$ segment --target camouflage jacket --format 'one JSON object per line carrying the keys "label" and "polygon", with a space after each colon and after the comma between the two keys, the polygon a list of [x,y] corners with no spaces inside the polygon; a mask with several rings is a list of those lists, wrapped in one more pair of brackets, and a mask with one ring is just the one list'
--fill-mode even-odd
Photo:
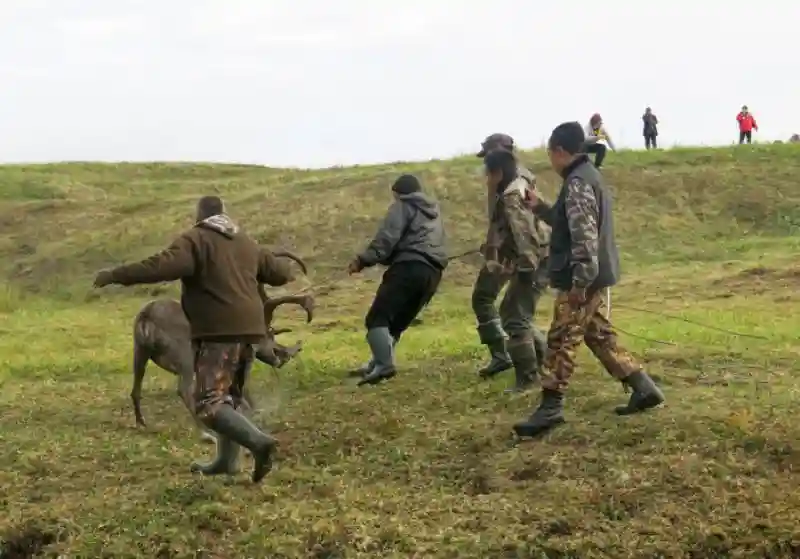
{"label": "camouflage jacket", "polygon": [[497,198],[491,217],[485,244],[484,254],[487,260],[495,260],[505,264],[515,271],[535,271],[547,250],[547,241],[540,232],[541,224],[526,204],[526,194],[531,185],[523,176],[519,176],[507,186]]}
{"label": "camouflage jacket", "polygon": [[[550,225],[534,213],[534,224],[535,236],[539,245],[538,262],[542,262],[549,255]],[[537,200],[543,200],[543,197],[537,186],[536,177],[530,170],[519,164],[518,169],[519,177],[523,179],[528,183],[527,188],[534,195]],[[488,197],[488,216],[491,224],[492,218],[501,196],[492,192]],[[483,255],[486,256],[485,250]]]}

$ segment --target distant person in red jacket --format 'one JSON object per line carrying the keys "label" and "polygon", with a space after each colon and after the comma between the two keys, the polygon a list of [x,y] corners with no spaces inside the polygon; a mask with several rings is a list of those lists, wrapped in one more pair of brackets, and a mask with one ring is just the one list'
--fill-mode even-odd
{"label": "distant person in red jacket", "polygon": [[743,144],[746,138],[748,144],[752,144],[752,130],[758,131],[758,126],[756,121],[752,114],[749,111],[747,106],[745,104],[736,118],[739,129],[739,144]]}

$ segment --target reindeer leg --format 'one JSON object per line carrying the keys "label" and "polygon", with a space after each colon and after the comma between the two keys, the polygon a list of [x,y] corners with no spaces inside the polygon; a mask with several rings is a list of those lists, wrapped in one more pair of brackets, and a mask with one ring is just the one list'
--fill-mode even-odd
{"label": "reindeer leg", "polygon": [[200,438],[203,443],[212,443],[217,442],[217,437],[209,431],[205,425],[197,418],[194,408],[194,373],[193,368],[183,367],[178,374],[178,394],[191,416],[194,423],[200,431]]}
{"label": "reindeer leg", "polygon": [[257,403],[251,392],[249,385],[253,363],[253,361],[248,361],[242,373],[243,376],[241,385],[242,397],[242,402],[248,409],[248,415],[258,410],[258,406]]}
{"label": "reindeer leg", "polygon": [[158,365],[167,370],[174,372],[178,377],[177,393],[190,415],[193,421],[201,433],[200,438],[202,442],[209,443],[216,442],[216,438],[196,416],[194,408],[194,357],[190,347],[170,347],[161,355],[156,356],[154,360]]}
{"label": "reindeer leg", "polygon": [[151,357],[149,352],[144,346],[134,342],[133,361],[133,384],[130,396],[134,409],[136,424],[140,426],[146,426],[141,409],[141,394],[143,381],[145,374],[147,365]]}

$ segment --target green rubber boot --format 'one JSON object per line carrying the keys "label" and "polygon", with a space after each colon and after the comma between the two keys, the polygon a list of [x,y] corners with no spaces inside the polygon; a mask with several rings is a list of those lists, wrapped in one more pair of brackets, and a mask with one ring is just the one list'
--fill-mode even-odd
{"label": "green rubber boot", "polygon": [[228,475],[234,475],[239,472],[238,463],[241,446],[227,437],[219,437],[217,444],[217,456],[212,462],[205,464],[197,462],[192,463],[191,468],[191,472],[200,473],[211,476],[223,474]]}
{"label": "green rubber boot", "polygon": [[219,434],[221,439],[228,439],[234,443],[247,448],[253,456],[255,462],[252,477],[254,483],[259,483],[272,467],[272,455],[276,446],[275,439],[259,430],[248,418],[235,410],[232,406],[226,404],[221,406],[213,416],[204,421],[208,426]]}
{"label": "green rubber boot", "polygon": [[616,407],[615,412],[619,415],[630,415],[642,412],[660,405],[665,401],[664,395],[652,379],[644,371],[639,371],[628,376],[623,382],[632,388],[632,392],[629,401],[626,405]]}
{"label": "green rubber boot", "polygon": [[515,382],[513,386],[505,390],[506,393],[522,393],[532,388],[538,379],[539,367],[539,363],[533,339],[528,336],[521,336],[519,337],[513,336],[509,344],[509,353],[515,372]]}

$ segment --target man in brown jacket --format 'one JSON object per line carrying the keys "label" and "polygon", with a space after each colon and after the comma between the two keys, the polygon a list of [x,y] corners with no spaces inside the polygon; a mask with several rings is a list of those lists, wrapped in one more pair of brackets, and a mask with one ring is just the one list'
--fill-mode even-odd
{"label": "man in brown jacket", "polygon": [[294,279],[289,264],[279,260],[269,251],[260,247],[226,215],[222,200],[215,196],[206,196],[198,202],[195,226],[183,233],[166,249],[142,261],[99,272],[94,281],[95,288],[117,283],[124,286],[180,280],[182,284],[181,304],[190,323],[195,357],[195,413],[206,426],[220,435],[216,460],[209,464],[192,464],[192,470],[208,475],[236,473],[239,447],[244,445],[254,456],[253,482],[259,482],[271,469],[271,458],[276,442],[237,411],[241,398],[245,372],[254,360],[254,346],[267,334],[263,306],[263,284],[275,286],[283,285]]}

